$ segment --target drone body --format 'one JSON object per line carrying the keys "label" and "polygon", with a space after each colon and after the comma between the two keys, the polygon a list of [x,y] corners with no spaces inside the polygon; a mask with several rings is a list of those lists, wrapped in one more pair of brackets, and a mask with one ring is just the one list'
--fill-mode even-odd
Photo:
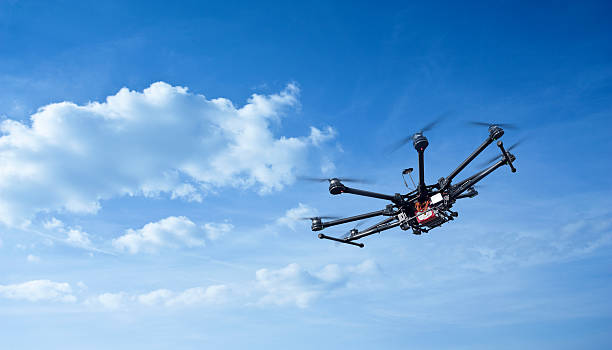
{"label": "drone body", "polygon": [[[503,124],[473,123],[479,125],[487,125],[489,134],[486,140],[449,175],[445,178],[440,178],[436,184],[426,186],[424,178],[424,153],[429,143],[427,138],[423,135],[423,131],[431,128],[435,122],[401,142],[404,144],[411,141],[419,156],[419,182],[416,189],[406,194],[397,193],[393,195],[383,194],[361,190],[345,186],[341,179],[335,178],[329,179],[329,192],[333,195],[347,193],[386,200],[392,202],[382,210],[331,221],[323,222],[321,217],[310,218],[312,222],[311,231],[319,231],[328,227],[378,216],[388,217],[376,224],[361,231],[353,229],[344,237],[340,238],[319,234],[318,237],[361,247],[365,245],[354,241],[370,235],[399,226],[403,230],[411,229],[414,234],[419,235],[454,219],[459,214],[451,209],[453,205],[458,199],[475,197],[478,193],[474,188],[475,184],[503,165],[508,165],[513,172],[517,172],[512,163],[516,157],[508,152],[513,146],[506,150],[500,138],[504,135]],[[487,147],[496,140],[502,156],[496,163],[481,171],[453,185],[452,180]],[[409,174],[413,169],[406,169],[402,174]]]}

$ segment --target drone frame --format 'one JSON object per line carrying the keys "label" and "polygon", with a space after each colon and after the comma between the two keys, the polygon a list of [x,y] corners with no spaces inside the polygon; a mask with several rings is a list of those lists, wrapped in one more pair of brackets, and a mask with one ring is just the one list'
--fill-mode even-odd
{"label": "drone frame", "polygon": [[[488,128],[489,134],[483,143],[479,146],[446,178],[440,178],[436,184],[426,186],[424,176],[424,152],[429,143],[422,131],[417,133],[412,136],[413,145],[418,154],[419,160],[419,182],[416,189],[404,195],[397,193],[390,195],[362,190],[346,186],[337,178],[329,179],[329,192],[333,195],[346,193],[391,201],[384,209],[331,221],[323,222],[320,217],[311,218],[312,222],[311,231],[320,231],[328,227],[378,216],[386,216],[387,218],[361,231],[352,228],[347,237],[341,238],[318,234],[318,238],[357,246],[364,248],[364,244],[355,241],[370,235],[384,231],[398,226],[404,230],[412,229],[414,234],[419,235],[454,219],[459,214],[450,209],[457,199],[476,197],[479,193],[473,188],[477,183],[497,169],[504,165],[508,165],[513,173],[517,171],[513,164],[516,157],[505,149],[500,138],[505,134],[501,126],[493,124]],[[485,149],[496,140],[501,153],[501,159],[491,166],[472,175],[456,184],[452,184],[452,180]],[[423,214],[431,218],[421,220]]]}

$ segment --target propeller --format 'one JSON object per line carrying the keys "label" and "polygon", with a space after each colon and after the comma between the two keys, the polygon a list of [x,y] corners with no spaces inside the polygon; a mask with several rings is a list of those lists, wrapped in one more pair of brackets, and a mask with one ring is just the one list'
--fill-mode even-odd
{"label": "propeller", "polygon": [[[500,154],[481,163],[481,166],[485,166],[490,164],[494,162],[503,157],[504,156]],[[523,138],[521,139],[506,149],[506,151],[510,152],[510,151],[518,146],[524,142],[527,138]]]}
{"label": "propeller", "polygon": [[390,145],[386,148],[386,152],[391,153],[395,152],[406,144],[412,141],[417,134],[422,134],[427,131],[434,129],[438,124],[450,114],[450,111],[441,115],[433,121],[429,123],[422,127],[419,131],[415,133],[410,136],[403,138],[394,143]]}
{"label": "propeller", "polygon": [[301,217],[297,219],[302,220],[318,220],[316,219],[325,220],[331,220],[338,219],[341,217],[335,216],[316,216],[314,217]]}
{"label": "propeller", "polygon": [[426,131],[430,131],[446,117],[446,114],[440,116],[433,121],[426,125],[418,132],[417,133],[421,134]]}
{"label": "propeller", "polygon": [[371,180],[360,178],[347,178],[343,177],[341,178],[337,177],[331,178],[322,178],[314,177],[302,176],[298,176],[297,179],[302,181],[317,182],[330,182],[334,179],[337,179],[342,182],[350,182],[354,183],[371,184],[372,182]]}
{"label": "propeller", "polygon": [[515,124],[503,123],[491,123],[476,121],[469,121],[467,122],[469,125],[476,126],[484,126],[486,127],[497,126],[508,129],[518,129],[518,128]]}
{"label": "propeller", "polygon": [[353,227],[354,228],[350,230],[345,233],[341,238],[342,239],[346,239],[351,237],[353,229],[354,230],[356,230],[364,224],[367,220],[362,220]]}

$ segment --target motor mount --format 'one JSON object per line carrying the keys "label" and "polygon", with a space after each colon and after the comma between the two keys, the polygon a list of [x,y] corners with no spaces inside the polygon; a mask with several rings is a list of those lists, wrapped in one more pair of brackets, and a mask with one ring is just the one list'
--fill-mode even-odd
{"label": "motor mount", "polygon": [[331,178],[330,181],[329,190],[330,194],[335,195],[342,194],[340,193],[344,192],[345,186],[341,183],[339,179],[335,178]]}
{"label": "motor mount", "polygon": [[497,140],[503,136],[504,134],[504,130],[500,127],[496,125],[490,125],[488,129],[491,139],[496,140]]}
{"label": "motor mount", "polygon": [[312,220],[311,229],[313,231],[319,231],[323,229],[321,218],[317,217],[310,219]]}
{"label": "motor mount", "polygon": [[421,133],[417,133],[413,135],[413,145],[416,151],[423,151],[427,148],[428,144],[428,139]]}

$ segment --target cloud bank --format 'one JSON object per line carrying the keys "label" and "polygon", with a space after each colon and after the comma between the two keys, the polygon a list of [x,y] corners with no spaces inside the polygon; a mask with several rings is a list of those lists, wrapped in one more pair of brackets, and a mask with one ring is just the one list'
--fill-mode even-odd
{"label": "cloud bank", "polygon": [[124,88],[104,101],[79,105],[69,102],[54,103],[40,108],[31,118],[31,125],[12,120],[4,120],[0,125],[0,219],[5,225],[18,225],[28,221],[37,213],[59,211],[75,213],[95,213],[100,207],[100,200],[127,195],[156,196],[162,194],[191,201],[201,201],[206,191],[224,186],[252,187],[261,193],[279,190],[293,181],[296,170],[303,162],[309,149],[333,137],[333,129],[320,130],[312,127],[308,136],[296,137],[275,136],[271,128],[290,109],[298,106],[298,88],[290,83],[281,93],[265,96],[254,94],[243,107],[238,108],[225,98],[207,99],[204,95],[190,93],[186,88],[158,82],[140,92]]}
{"label": "cloud bank", "polygon": [[[255,272],[254,280],[204,286],[197,286],[178,291],[162,288],[140,293],[132,293],[123,291],[115,292],[104,292],[87,296],[82,295],[86,288],[82,282],[77,283],[81,304],[94,309],[109,310],[122,310],[135,307],[161,307],[174,308],[198,306],[231,305],[240,307],[249,306],[263,307],[268,306],[282,306],[307,308],[317,299],[332,295],[336,291],[361,290],[371,283],[371,278],[377,279],[381,274],[378,265],[372,260],[366,260],[359,264],[342,266],[334,264],[325,265],[320,270],[310,271],[295,263],[276,269],[260,269]],[[52,302],[75,303],[77,299],[70,284],[43,280],[35,280],[18,284],[0,285],[0,298],[12,299],[33,302]]]}

